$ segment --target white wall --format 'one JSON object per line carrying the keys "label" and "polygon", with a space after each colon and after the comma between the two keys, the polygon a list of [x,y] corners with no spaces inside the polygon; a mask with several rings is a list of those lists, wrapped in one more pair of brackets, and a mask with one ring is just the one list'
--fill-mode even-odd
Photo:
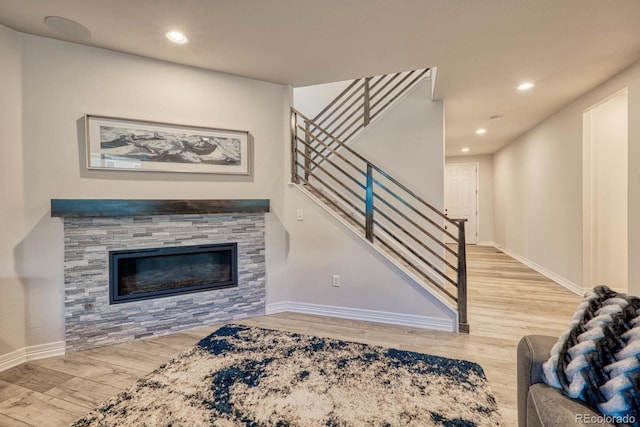
{"label": "white wall", "polygon": [[[640,63],[636,63],[624,71],[578,99],[494,154],[495,207],[494,212],[494,241],[582,288],[582,117],[585,109],[628,86],[629,96],[628,209],[628,218],[640,218],[640,121],[636,120],[640,115]],[[640,257],[640,224],[633,220],[629,222],[628,242],[629,268],[629,292],[640,296],[640,265],[637,261]]]}
{"label": "white wall", "polygon": [[[267,215],[267,234],[270,244],[267,248],[267,281],[277,287],[285,281],[282,267],[284,230],[279,218],[284,206],[284,164],[285,112],[289,102],[289,91],[287,87],[142,58],[89,47],[21,34],[23,63],[23,157],[14,156],[15,167],[8,182],[15,183],[9,188],[3,188],[3,200],[18,188],[24,200],[24,207],[16,212],[13,220],[3,225],[3,230],[19,229],[23,218],[27,231],[12,244],[13,252],[3,264],[17,266],[15,275],[23,284],[26,301],[26,346],[63,340],[63,247],[62,220],[49,217],[50,198],[270,198],[273,212]],[[88,171],[85,166],[81,119],[86,113],[193,125],[249,130],[254,140],[254,173],[246,177],[198,174],[144,173],[113,171]],[[15,325],[2,324],[3,335]]]}
{"label": "white wall", "polygon": [[293,104],[294,108],[309,118],[314,118],[320,112],[351,83],[351,80],[337,82],[303,87],[298,87],[293,89]]}
{"label": "white wall", "polygon": [[14,250],[25,235],[22,216],[23,212],[23,176],[22,127],[22,111],[21,40],[19,34],[5,27],[0,26],[0,87],[1,98],[0,107],[0,144],[2,152],[0,159],[0,237],[0,355],[25,347],[25,334],[24,291],[21,281],[16,272],[16,265],[14,257]]}
{"label": "white wall", "polygon": [[379,117],[350,143],[351,147],[400,181],[441,211],[444,211],[444,111],[442,101],[431,101],[431,86],[430,79],[424,79],[387,112]]}
{"label": "white wall", "polygon": [[494,200],[493,193],[494,184],[493,173],[493,155],[487,154],[488,155],[466,156],[456,156],[446,157],[445,164],[466,163],[477,163],[479,168],[478,174],[479,176],[479,181],[478,185],[479,189],[478,199],[479,211],[478,240],[478,244],[490,244],[494,241],[493,230],[493,224],[494,220],[493,209]]}
{"label": "white wall", "polygon": [[[289,284],[287,301],[396,313],[426,317],[438,323],[447,324],[453,329],[455,322],[455,317],[452,312],[435,298],[401,273],[388,261],[368,246],[370,245],[343,226],[340,222],[295,188],[291,188],[287,198],[288,205],[286,221],[289,225],[290,239],[288,247],[288,264],[287,275]],[[341,287],[332,287],[332,275],[339,275],[341,279]],[[302,209],[304,213],[304,221],[295,221],[296,209]]]}
{"label": "white wall", "polygon": [[565,117],[562,112],[550,118],[494,155],[495,202],[494,219],[494,234],[495,242],[576,284],[581,282],[581,239],[582,197],[581,192],[582,174],[581,139],[582,115],[581,111],[574,117]]}

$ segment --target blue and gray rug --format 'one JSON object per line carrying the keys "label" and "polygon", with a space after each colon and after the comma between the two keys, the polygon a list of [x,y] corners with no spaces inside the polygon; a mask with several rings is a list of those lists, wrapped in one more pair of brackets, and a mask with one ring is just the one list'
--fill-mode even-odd
{"label": "blue and gray rug", "polygon": [[279,426],[500,426],[501,418],[481,367],[475,363],[368,345],[245,326],[229,325],[218,330],[141,380],[129,390],[121,393],[73,424],[72,427],[213,426]]}

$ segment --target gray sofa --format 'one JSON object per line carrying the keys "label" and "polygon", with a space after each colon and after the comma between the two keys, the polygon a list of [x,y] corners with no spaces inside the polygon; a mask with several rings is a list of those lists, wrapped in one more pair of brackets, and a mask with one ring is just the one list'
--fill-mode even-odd
{"label": "gray sofa", "polygon": [[548,359],[551,348],[556,341],[556,337],[537,335],[529,335],[520,340],[517,351],[517,379],[518,419],[519,427],[566,427],[571,426],[614,427],[614,425],[606,423],[594,423],[594,417],[601,417],[601,414],[581,402],[565,396],[561,391],[542,383],[542,364]]}

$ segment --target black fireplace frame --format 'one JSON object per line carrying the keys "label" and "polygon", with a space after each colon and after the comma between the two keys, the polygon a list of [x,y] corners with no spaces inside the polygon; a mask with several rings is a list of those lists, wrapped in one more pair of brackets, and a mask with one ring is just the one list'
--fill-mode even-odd
{"label": "black fireplace frame", "polygon": [[[237,243],[224,243],[220,244],[212,244],[188,246],[150,248],[115,250],[109,251],[109,301],[110,305],[165,297],[205,291],[230,288],[238,286],[238,268]],[[126,295],[119,295],[117,279],[118,277],[118,260],[124,258],[151,257],[161,255],[171,255],[207,252],[211,251],[231,251],[231,272],[232,278],[228,281],[211,283],[175,289],[170,289]]]}

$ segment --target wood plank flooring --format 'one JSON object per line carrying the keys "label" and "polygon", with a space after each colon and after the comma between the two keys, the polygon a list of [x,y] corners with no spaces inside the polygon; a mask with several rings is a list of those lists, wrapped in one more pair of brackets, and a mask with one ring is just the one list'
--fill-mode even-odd
{"label": "wood plank flooring", "polygon": [[[523,335],[532,334],[558,335],[564,328],[581,298],[568,291],[494,248],[469,246],[468,253],[470,335],[459,334],[357,321],[289,313],[252,318],[238,323],[385,346],[474,361],[483,367],[501,410],[506,426],[515,426],[517,422],[516,401],[516,344]],[[0,373],[0,427],[20,426],[51,427],[66,426],[111,396],[127,388],[175,354],[184,350],[217,328],[213,326],[156,338],[125,343],[27,363]]]}

